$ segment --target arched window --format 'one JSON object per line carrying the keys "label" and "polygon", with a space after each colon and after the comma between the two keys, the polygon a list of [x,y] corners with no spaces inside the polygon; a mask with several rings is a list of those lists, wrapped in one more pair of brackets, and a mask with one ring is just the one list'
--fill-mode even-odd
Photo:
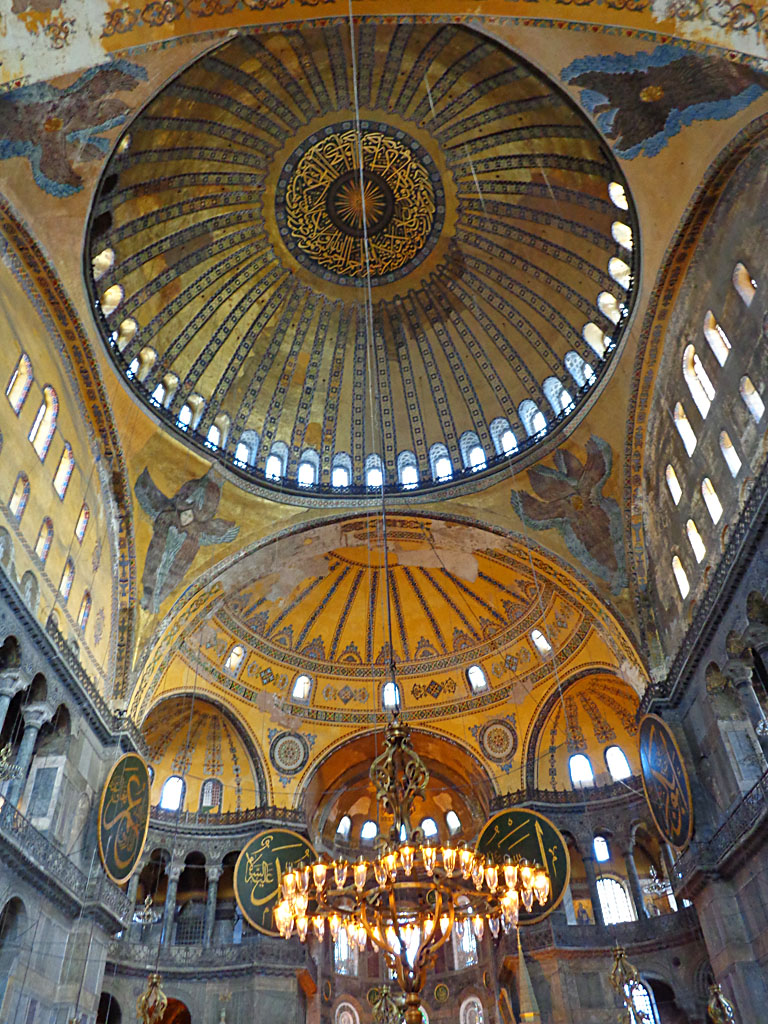
{"label": "arched window", "polygon": [[719,438],[719,443],[721,452],[730,472],[732,477],[736,478],[741,468],[742,462],[730,438],[729,434],[725,431],[721,431]]}
{"label": "arched window", "polygon": [[68,442],[65,442],[63,452],[53,480],[53,485],[56,492],[60,499],[64,499],[75,464],[72,449]]}
{"label": "arched window", "polygon": [[504,418],[499,417],[493,420],[489,427],[489,432],[497,455],[512,455],[517,449],[517,441],[508,421]]}
{"label": "arched window", "polygon": [[633,1007],[639,1020],[643,1021],[643,1024],[659,1024],[659,1017],[654,996],[650,987],[642,983],[635,983],[627,986]]}
{"label": "arched window", "polygon": [[157,384],[150,397],[151,403],[162,408],[164,407],[167,396],[165,385],[161,382]]}
{"label": "arched window", "polygon": [[[138,323],[134,318],[128,317],[121,322],[117,331],[113,333],[111,337],[114,344],[121,353],[134,338],[138,330]],[[137,372],[139,368],[137,359],[137,364],[134,371],[128,375],[132,376]]]}
{"label": "arched window", "polygon": [[219,449],[221,442],[221,431],[215,423],[210,426],[205,442],[206,446],[214,450]]}
{"label": "arched window", "polygon": [[410,489],[417,486],[419,481],[418,467],[416,457],[412,451],[407,450],[402,452],[398,455],[397,462],[398,479],[401,485],[405,488]]}
{"label": "arched window", "polygon": [[744,264],[739,261],[734,268],[732,278],[732,282],[735,289],[747,307],[751,305],[757,289],[757,283],[752,277]]}
{"label": "arched window", "polygon": [[681,403],[677,402],[674,409],[674,422],[683,443],[685,450],[689,457],[692,456],[697,444],[697,439],[688,419]]}
{"label": "arched window", "polygon": [[429,450],[429,457],[432,476],[435,481],[444,481],[452,478],[453,474],[453,466],[446,446],[441,443],[434,443]]}
{"label": "arched window", "polygon": [[62,599],[62,603],[66,604],[71,591],[74,579],[75,569],[74,564],[71,558],[67,558],[60,581],[59,588],[59,593]]}
{"label": "arched window", "polygon": [[91,598],[90,594],[87,590],[83,596],[80,607],[77,620],[78,625],[84,633],[87,624],[91,609]]}
{"label": "arched window", "polygon": [[472,431],[466,431],[461,436],[459,440],[459,446],[464,467],[474,471],[486,467],[486,458],[484,450],[481,445],[477,434]]}
{"label": "arched window", "polygon": [[486,674],[480,665],[474,664],[468,668],[466,674],[472,693],[482,692],[488,688],[488,684]]}
{"label": "arched window", "polygon": [[452,809],[450,809],[445,816],[446,825],[451,835],[453,835],[460,831],[461,827],[461,822],[457,813]]}
{"label": "arched window", "polygon": [[688,345],[685,350],[683,356],[683,374],[692,397],[702,417],[706,418],[715,395],[715,390],[707,373],[697,354],[693,345]]}
{"label": "arched window", "polygon": [[295,677],[291,695],[293,700],[301,702],[307,702],[311,692],[312,684],[312,680],[310,676],[305,674],[301,674]]}
{"label": "arched window", "polygon": [[631,228],[623,222],[619,221],[613,222],[611,231],[613,239],[623,248],[629,251],[633,250],[633,234]]}
{"label": "arched window", "polygon": [[701,488],[701,493],[713,524],[717,524],[722,516],[723,508],[718,496],[710,479],[707,477],[702,481]]}
{"label": "arched window", "polygon": [[341,839],[345,840],[349,838],[352,823],[349,815],[344,815],[339,821],[336,831],[336,836]]}
{"label": "arched window", "polygon": [[[356,945],[347,931],[346,927],[342,925],[334,942],[334,967],[337,974],[353,976],[357,973],[357,964],[358,950]],[[336,1016],[336,1024],[348,1024],[352,1022],[356,1023],[357,1014],[353,1010],[354,1016],[348,1012],[354,1008],[349,1003],[338,1006]],[[346,1014],[342,1009],[342,1005],[349,1008]]]}
{"label": "arched window", "polygon": [[605,759],[608,770],[613,780],[618,781],[631,777],[632,773],[630,765],[626,756],[621,748],[617,746],[609,746],[605,752]]}
{"label": "arched window", "polygon": [[597,883],[598,893],[603,917],[605,924],[609,925],[632,921],[636,919],[629,895],[626,889],[618,880],[611,878],[598,878]]}
{"label": "arched window", "polygon": [[111,269],[115,262],[115,251],[111,248],[106,248],[92,257],[92,271],[94,283],[102,278],[107,271]]}
{"label": "arched window", "polygon": [[732,347],[730,342],[724,331],[714,316],[713,312],[710,309],[706,314],[704,320],[703,329],[705,337],[711,350],[715,356],[720,366],[724,366]]}
{"label": "arched window", "polygon": [[42,522],[35,547],[35,553],[42,563],[45,564],[49,552],[53,537],[53,525],[52,521],[49,517],[45,517]]}
{"label": "arched window", "polygon": [[452,934],[455,967],[458,971],[478,964],[477,941],[470,921],[466,919],[455,923]]}
{"label": "arched window", "polygon": [[628,290],[631,283],[631,268],[625,261],[618,257],[613,257],[609,260],[608,269],[610,275],[623,289]]}
{"label": "arched window", "polygon": [[601,313],[614,324],[618,324],[622,314],[623,307],[615,296],[609,292],[603,291],[598,295],[597,306]]}
{"label": "arched window", "polygon": [[50,445],[56,426],[58,407],[58,399],[56,393],[52,387],[46,385],[43,389],[43,399],[29,435],[29,439],[42,462],[44,460]]}
{"label": "arched window", "polygon": [[567,353],[564,359],[564,364],[566,369],[578,387],[583,388],[588,384],[592,384],[595,379],[595,374],[590,364],[585,361],[578,353],[572,351]]}
{"label": "arched window", "polygon": [[602,836],[595,836],[593,842],[593,847],[594,859],[599,862],[606,862],[610,860],[610,850],[606,839]]}
{"label": "arched window", "polygon": [[391,680],[386,682],[382,689],[382,703],[385,710],[394,711],[400,707],[400,691],[396,682]]}
{"label": "arched window", "polygon": [[672,570],[682,598],[685,599],[690,591],[690,587],[687,575],[683,567],[679,556],[675,555],[672,560]]}
{"label": "arched window", "polygon": [[689,518],[686,523],[686,533],[697,562],[701,563],[706,555],[706,547],[693,519]]}
{"label": "arched window", "polygon": [[373,453],[366,458],[364,472],[365,487],[370,488],[380,488],[383,486],[384,478],[383,464],[381,458],[378,454]]}
{"label": "arched window", "polygon": [[273,443],[265,464],[265,475],[268,479],[277,480],[281,479],[285,473],[287,461],[288,451],[287,445],[281,441],[277,441]]}
{"label": "arched window", "polygon": [[629,206],[624,186],[617,182],[613,181],[608,184],[608,193],[611,200],[616,207],[625,211],[629,209]]}
{"label": "arched window", "polygon": [[237,674],[242,664],[245,654],[245,650],[242,645],[236,644],[231,649],[225,661],[224,665],[225,669],[233,674]]}
{"label": "arched window", "polygon": [[551,645],[541,630],[537,629],[531,631],[531,639],[540,655],[545,656],[549,655],[551,653],[552,649]]}
{"label": "arched window", "polygon": [[366,820],[362,826],[360,836],[361,840],[368,841],[374,840],[378,834],[378,827],[375,821],[371,820]]}
{"label": "arched window", "polygon": [[434,819],[430,817],[427,817],[422,820],[420,825],[423,835],[427,838],[435,838],[438,834],[438,826]]}
{"label": "arched window", "polygon": [[601,360],[604,356],[607,349],[612,343],[612,339],[603,332],[598,325],[593,322],[588,322],[584,327],[582,331],[582,336],[586,342]]}
{"label": "arched window", "polygon": [[740,378],[740,395],[755,423],[759,423],[763,416],[765,411],[765,405],[760,395],[755,388],[753,383],[750,377],[745,375]]}
{"label": "arched window", "polygon": [[259,436],[257,432],[253,430],[247,430],[242,433],[239,441],[236,447],[234,457],[236,462],[249,467],[254,465],[258,453],[259,445]]}
{"label": "arched window", "polygon": [[526,399],[520,404],[519,411],[520,419],[529,436],[534,436],[547,429],[547,421],[543,414],[535,403],[531,399]]}
{"label": "arched window", "polygon": [[88,524],[90,516],[90,511],[87,504],[83,502],[79,515],[75,529],[75,535],[79,543],[82,544]]}
{"label": "arched window", "polygon": [[124,291],[121,285],[115,284],[108,287],[101,296],[100,305],[102,313],[106,317],[110,316],[118,307],[122,301],[124,296]]}
{"label": "arched window", "polygon": [[665,475],[666,481],[670,494],[675,505],[679,504],[682,494],[682,489],[675,470],[670,463],[666,466]]}
{"label": "arched window", "polygon": [[297,473],[297,482],[299,486],[306,487],[314,486],[319,481],[320,463],[318,452],[311,448],[307,448],[302,454],[299,463]]}
{"label": "arched window", "polygon": [[338,452],[333,457],[331,468],[331,486],[338,488],[345,488],[350,486],[352,481],[352,462],[350,456],[344,452]]}
{"label": "arched window", "polygon": [[28,477],[24,473],[20,473],[17,477],[9,502],[9,508],[12,515],[20,522],[24,512],[29,498],[30,488]]}
{"label": "arched window", "polygon": [[569,772],[572,784],[574,788],[581,788],[594,785],[594,775],[592,767],[588,757],[583,754],[573,754],[569,760]]}
{"label": "arched window", "polygon": [[556,416],[572,407],[573,401],[570,394],[563,386],[560,380],[554,377],[547,377],[542,384],[542,389]]}
{"label": "arched window", "polygon": [[203,812],[219,812],[221,809],[221,805],[223,793],[223,787],[220,780],[211,778],[204,781],[201,788],[199,809]]}
{"label": "arched window", "polygon": [[460,1019],[459,1024],[484,1024],[484,1019],[482,1003],[477,997],[471,996],[462,1002],[460,1010]]}
{"label": "arched window", "polygon": [[22,408],[33,380],[33,376],[31,363],[26,354],[22,353],[6,389],[6,394],[13,410],[18,415]]}
{"label": "arched window", "polygon": [[173,811],[179,810],[183,804],[185,792],[185,783],[183,778],[179,776],[173,775],[168,778],[163,785],[160,797],[159,806],[162,810]]}
{"label": "arched window", "polygon": [[186,402],[179,411],[177,419],[177,426],[181,429],[185,431],[192,425],[193,412],[192,407]]}

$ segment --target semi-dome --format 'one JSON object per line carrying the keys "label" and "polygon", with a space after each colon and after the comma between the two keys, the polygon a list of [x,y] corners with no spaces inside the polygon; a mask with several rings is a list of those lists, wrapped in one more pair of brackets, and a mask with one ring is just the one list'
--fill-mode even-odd
{"label": "semi-dome", "polygon": [[359,88],[354,90],[349,32],[339,25],[240,35],[196,61],[162,89],[130,125],[106,166],[93,204],[86,251],[91,292],[102,334],[131,388],[167,425],[256,484],[304,494],[341,496],[383,486],[408,492],[484,479],[541,440],[575,411],[609,364],[630,311],[635,274],[634,215],[616,163],[589,122],[552,83],[501,45],[468,29],[451,25],[384,25],[362,22],[357,30]]}

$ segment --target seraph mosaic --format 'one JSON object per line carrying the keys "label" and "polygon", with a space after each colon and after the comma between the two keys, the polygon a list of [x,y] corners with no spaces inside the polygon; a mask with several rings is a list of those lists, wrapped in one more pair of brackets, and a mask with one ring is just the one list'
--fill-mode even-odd
{"label": "seraph mosaic", "polygon": [[18,89],[0,98],[0,160],[21,156],[28,159],[35,182],[43,190],[56,197],[66,197],[81,190],[84,182],[74,165],[79,162],[102,159],[110,149],[111,140],[103,134],[123,123],[129,110],[128,105],[116,97],[115,93],[133,90],[148,74],[140,65],[118,59],[105,66],[88,70],[69,86],[60,89],[47,83],[38,83]]}
{"label": "seraph mosaic", "polygon": [[724,57],[700,55],[666,43],[649,52],[607,55],[576,59],[561,72],[564,81],[581,89],[581,104],[594,117],[596,125],[612,142],[616,155],[624,159],[657,155],[680,130],[696,121],[728,119],[744,109],[760,97],[768,86],[768,75],[746,65],[736,63]]}
{"label": "seraph mosaic", "polygon": [[612,450],[606,440],[593,436],[585,443],[586,457],[583,462],[572,452],[560,447],[553,455],[555,467],[537,466],[528,471],[529,483],[538,498],[525,491],[512,491],[510,499],[514,508],[527,527],[537,530],[555,528],[561,534],[569,551],[583,562],[593,573],[607,582],[615,593],[627,585],[622,532],[621,513],[617,502],[601,493],[612,469]]}
{"label": "seraph mosaic", "polygon": [[135,485],[136,496],[142,509],[153,520],[153,535],[148,548],[143,572],[141,606],[152,612],[157,612],[163,601],[181,582],[191,565],[201,546],[230,542],[236,538],[240,528],[233,522],[215,517],[221,496],[221,482],[216,477],[215,471],[211,470],[201,478],[192,479],[183,484],[173,497],[168,497],[159,490],[145,466]]}

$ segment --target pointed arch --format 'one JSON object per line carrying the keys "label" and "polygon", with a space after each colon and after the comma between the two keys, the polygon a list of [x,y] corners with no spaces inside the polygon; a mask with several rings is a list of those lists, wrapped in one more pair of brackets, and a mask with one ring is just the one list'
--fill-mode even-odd
{"label": "pointed arch", "polygon": [[33,375],[31,362],[26,354],[22,353],[6,388],[6,395],[16,415],[20,414],[33,380]]}

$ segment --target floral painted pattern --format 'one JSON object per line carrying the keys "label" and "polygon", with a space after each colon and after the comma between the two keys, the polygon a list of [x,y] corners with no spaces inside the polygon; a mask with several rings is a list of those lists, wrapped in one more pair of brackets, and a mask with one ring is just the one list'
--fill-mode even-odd
{"label": "floral painted pattern", "polygon": [[104,158],[110,147],[110,139],[104,134],[123,123],[130,107],[114,94],[131,90],[148,77],[144,68],[124,60],[116,60],[107,65],[87,71],[71,85],[61,89],[44,82],[24,87],[0,97],[0,160],[21,156],[28,158],[35,182],[42,189],[55,197],[66,197],[81,190],[84,183],[74,164]]}

